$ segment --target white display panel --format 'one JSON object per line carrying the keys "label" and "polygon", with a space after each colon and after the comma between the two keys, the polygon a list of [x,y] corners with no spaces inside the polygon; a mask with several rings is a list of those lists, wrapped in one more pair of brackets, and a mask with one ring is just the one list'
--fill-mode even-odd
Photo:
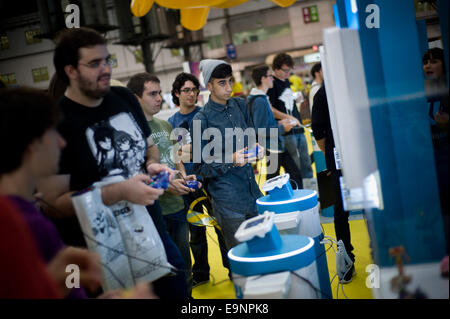
{"label": "white display panel", "polygon": [[[377,164],[370,111],[370,107],[365,78],[358,31],[353,29],[326,28],[323,34],[324,46],[320,48],[325,85],[329,107],[330,117],[336,148],[339,154],[341,167],[347,189],[353,194],[362,194],[365,178],[377,171]],[[355,200],[360,203],[361,198]]]}

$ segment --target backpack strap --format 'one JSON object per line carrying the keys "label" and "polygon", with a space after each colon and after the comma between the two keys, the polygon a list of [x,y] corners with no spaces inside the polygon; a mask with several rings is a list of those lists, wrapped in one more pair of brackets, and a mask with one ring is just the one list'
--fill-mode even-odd
{"label": "backpack strap", "polygon": [[258,95],[252,96],[252,97],[248,99],[248,103],[250,115],[251,118],[253,118],[252,107],[255,100],[259,97],[264,97],[264,95],[260,94]]}

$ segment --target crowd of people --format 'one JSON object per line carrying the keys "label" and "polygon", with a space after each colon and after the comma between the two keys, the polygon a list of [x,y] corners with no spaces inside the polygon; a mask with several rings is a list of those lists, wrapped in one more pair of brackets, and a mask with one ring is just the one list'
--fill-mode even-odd
{"label": "crowd of people", "polygon": [[[182,72],[174,79],[171,95],[178,110],[167,122],[156,117],[163,101],[160,81],[157,76],[144,72],[132,76],[125,87],[111,85],[111,59],[105,38],[90,28],[65,29],[57,39],[54,54],[55,75],[47,92],[31,88],[0,88],[0,134],[9,155],[0,157],[0,253],[7,258],[0,265],[3,274],[0,298],[157,298],[192,299],[192,288],[210,280],[206,227],[187,222],[187,212],[200,195],[207,194],[208,202],[202,205],[217,222],[216,231],[223,264],[232,279],[226,252],[238,244],[234,234],[243,221],[257,215],[256,199],[262,196],[252,164],[266,156],[269,166],[267,179],[279,175],[282,166],[297,188],[303,188],[305,181],[314,177],[299,109],[289,81],[294,64],[292,57],[282,52],[276,56],[271,67],[264,65],[253,68],[252,79],[255,85],[245,99],[238,95],[233,96],[232,66],[223,60],[207,59],[200,62],[204,85],[210,93],[208,102],[202,107],[196,106],[201,84],[194,75]],[[169,262],[176,270],[150,283],[142,282],[122,290],[103,291],[99,256],[89,250],[72,202],[72,195],[100,181],[106,181],[119,175],[122,181],[101,187],[101,197],[104,204],[109,205],[124,201],[144,206],[156,227]],[[343,210],[339,181],[340,171],[335,167],[332,150],[334,145],[321,66],[319,62],[310,72],[314,80],[309,97],[314,137],[325,155],[328,168],[332,174],[337,198],[335,205],[335,226],[337,238],[342,240],[351,259],[355,261],[348,220],[348,212]],[[437,111],[430,106],[431,129],[439,131],[433,136],[438,174],[447,177],[439,181],[440,189],[448,189],[448,170],[441,165],[448,156],[448,101],[440,100]],[[80,287],[68,287],[66,267],[69,263],[80,267]],[[167,189],[149,187],[154,175],[167,171],[170,183]],[[230,134],[230,128],[233,132],[255,129],[255,136]],[[440,58],[434,50],[424,62],[426,75],[425,63]],[[448,198],[442,195],[441,202],[446,211],[448,225]],[[353,271],[341,280],[345,283],[352,281]],[[197,191],[187,185],[192,181],[199,182]],[[226,141],[216,144],[215,136],[223,136]]]}

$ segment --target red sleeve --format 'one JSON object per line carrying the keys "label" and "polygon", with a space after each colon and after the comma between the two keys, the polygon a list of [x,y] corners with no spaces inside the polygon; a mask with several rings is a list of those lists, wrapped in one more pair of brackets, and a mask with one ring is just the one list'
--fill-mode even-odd
{"label": "red sleeve", "polygon": [[8,200],[0,196],[0,299],[12,298],[14,299],[63,298],[47,271],[45,264],[41,257],[33,240],[30,230],[18,211]]}

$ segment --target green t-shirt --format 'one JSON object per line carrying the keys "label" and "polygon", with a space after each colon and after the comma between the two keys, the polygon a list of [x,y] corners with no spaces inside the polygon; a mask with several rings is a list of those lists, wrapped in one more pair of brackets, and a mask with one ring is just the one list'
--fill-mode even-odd
{"label": "green t-shirt", "polygon": [[[153,117],[148,123],[151,129],[151,136],[155,144],[158,148],[160,152],[161,162],[162,164],[166,164],[169,168],[175,169],[175,166],[173,154],[173,149],[175,141],[171,140],[170,137],[171,132],[173,129],[171,125],[166,121]],[[162,214],[165,215],[173,214],[178,212],[184,208],[184,202],[182,197],[177,195],[173,195],[166,191],[164,194],[159,197],[159,201],[162,209]]]}

